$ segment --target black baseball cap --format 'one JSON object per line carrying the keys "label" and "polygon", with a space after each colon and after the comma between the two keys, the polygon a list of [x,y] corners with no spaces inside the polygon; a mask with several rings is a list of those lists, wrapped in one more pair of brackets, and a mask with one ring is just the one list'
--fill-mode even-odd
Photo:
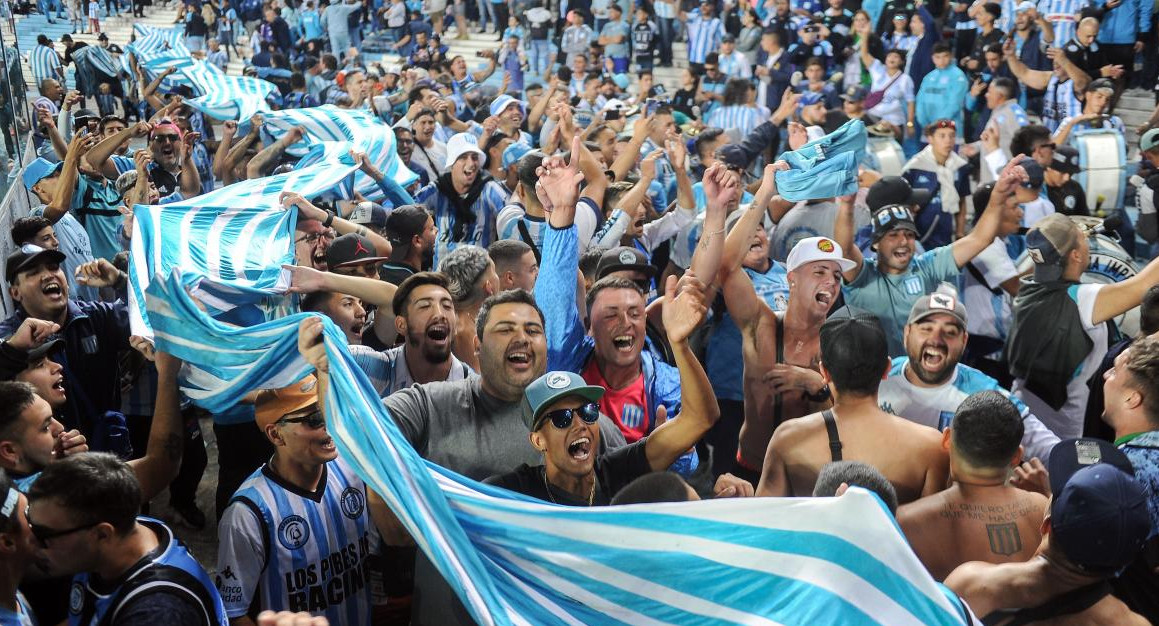
{"label": "black baseball cap", "polygon": [[1055,445],[1048,460],[1048,471],[1052,494],[1051,505],[1051,543],[1059,548],[1069,561],[1088,572],[1105,574],[1115,572],[1131,563],[1139,554],[1151,530],[1146,493],[1135,477],[1134,469],[1126,455],[1106,441],[1088,438],[1064,440]]}
{"label": "black baseball cap", "polygon": [[393,209],[386,219],[384,227],[388,240],[395,245],[409,245],[413,236],[420,235],[425,227],[427,219],[432,216],[423,205],[403,205]]}
{"label": "black baseball cap", "polygon": [[739,169],[744,170],[748,165],[748,155],[738,144],[726,144],[717,149],[717,160],[724,164],[729,169]]}
{"label": "black baseball cap", "polygon": [[865,311],[846,306],[834,312],[822,325],[819,334],[821,351],[824,364],[826,369],[832,372],[852,372],[868,368],[875,371],[883,371],[888,357],[888,343],[885,333],[876,317]]}
{"label": "black baseball cap", "polygon": [[872,240],[875,244],[887,233],[896,229],[907,229],[917,234],[919,233],[912,214],[907,205],[893,204],[881,208],[872,214]]}
{"label": "black baseball cap", "polygon": [[1078,174],[1081,170],[1078,150],[1068,145],[1057,145],[1054,150],[1050,168],[1066,174]]}
{"label": "black baseball cap", "polygon": [[387,261],[388,257],[379,256],[373,242],[368,238],[357,233],[348,233],[335,239],[327,249],[325,254],[327,265],[330,269],[359,266],[364,264]]}
{"label": "black baseball cap", "polygon": [[628,246],[620,246],[604,252],[601,256],[596,268],[596,280],[600,279],[615,271],[632,270],[643,272],[650,278],[655,276],[657,272],[645,254],[636,248]]}
{"label": "black baseball cap", "polygon": [[0,380],[13,380],[17,375],[26,370],[29,365],[48,355],[52,354],[65,345],[65,339],[58,337],[54,337],[49,339],[42,344],[22,354],[23,359],[16,355],[21,352],[13,349],[6,350],[10,355],[17,357],[12,359],[0,359]]}
{"label": "black baseball cap", "polygon": [[16,275],[20,272],[43,263],[63,263],[66,257],[62,252],[43,248],[34,244],[24,244],[9,255],[6,261],[5,272],[6,281],[11,284]]}
{"label": "black baseball cap", "polygon": [[928,189],[915,189],[911,187],[907,180],[899,176],[886,176],[874,183],[868,190],[865,201],[870,211],[875,212],[886,206],[893,205],[902,205],[908,207],[912,205],[924,206],[931,199],[932,195]]}
{"label": "black baseball cap", "polygon": [[848,102],[863,102],[869,93],[867,89],[859,85],[851,85],[840,97],[841,99]]}

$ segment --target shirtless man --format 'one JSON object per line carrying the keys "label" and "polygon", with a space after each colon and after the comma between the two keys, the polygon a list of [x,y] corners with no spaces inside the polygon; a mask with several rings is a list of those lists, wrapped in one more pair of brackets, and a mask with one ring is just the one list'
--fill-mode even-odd
{"label": "shirtless man", "polygon": [[899,508],[898,522],[915,552],[934,578],[941,581],[961,564],[970,561],[997,563],[1024,562],[1033,556],[1041,538],[1039,527],[1047,505],[1047,498],[1040,494],[1021,490],[1007,484],[1012,468],[1021,461],[1023,426],[1021,415],[1013,403],[997,391],[987,390],[968,396],[957,408],[950,428],[943,431],[943,446],[949,453],[952,487]]}
{"label": "shirtless man", "polygon": [[[1110,586],[1098,584],[1110,579],[1135,558],[1151,529],[1143,487],[1134,479],[1128,458],[1107,442],[1091,439],[1062,440],[1050,454],[1049,477],[1054,496],[1041,526],[1043,536],[1034,556],[1026,562],[997,564],[976,561],[963,564],[947,577],[944,584],[962,597],[987,624],[1027,623],[1144,625],[1149,622],[1112,595]],[[1074,603],[1086,598],[1085,609],[1075,610]]]}
{"label": "shirtless man", "polygon": [[823,324],[820,331],[821,375],[830,388],[834,403],[833,409],[784,422],[774,432],[766,453],[762,475],[757,490],[758,496],[807,496],[811,494],[819,471],[828,462],[840,460],[859,460],[876,467],[894,485],[900,505],[944,489],[946,482],[948,463],[939,432],[882,411],[877,402],[877,388],[890,367],[886,335],[874,316],[841,309]]}
{"label": "shirtless man", "polygon": [[[786,265],[789,294],[787,310],[777,314],[756,292],[752,279],[742,270],[752,252],[763,255],[768,244],[757,240],[767,208],[777,213],[792,204],[775,195],[775,164],[768,166],[754,200],[743,212],[724,241],[711,235],[723,230],[728,207],[710,204],[706,212],[702,239],[692,260],[692,270],[719,276],[729,314],[742,332],[744,419],[740,429],[735,475],[755,483],[760,480],[760,465],[775,428],[783,421],[812,413],[829,405],[828,389],[819,371],[819,331],[841,288],[841,273],[852,267],[835,241],[820,236],[799,241],[788,256]],[[706,175],[704,182],[707,191],[713,191],[720,183]]]}

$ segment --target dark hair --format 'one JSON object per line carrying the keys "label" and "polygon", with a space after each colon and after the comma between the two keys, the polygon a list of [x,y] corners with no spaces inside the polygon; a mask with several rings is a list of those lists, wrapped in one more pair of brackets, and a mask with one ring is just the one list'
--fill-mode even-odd
{"label": "dark hair", "polygon": [[719,63],[719,55],[716,51],[707,53],[704,62],[704,66],[709,64],[718,65]]}
{"label": "dark hair", "polygon": [[1007,77],[996,77],[991,81],[990,86],[1000,88],[1005,94],[1006,99],[1014,99],[1017,95],[1017,84],[1011,79]]}
{"label": "dark hair", "polygon": [[290,88],[295,89],[303,88],[306,86],[305,79],[304,75],[300,72],[293,72],[290,77]]}
{"label": "dark hair", "polygon": [[324,54],[321,58],[322,63],[324,67],[328,70],[336,70],[338,66],[338,61],[336,56],[332,54]]}
{"label": "dark hair", "polygon": [[703,161],[706,157],[705,153],[708,149],[711,143],[726,132],[720,128],[710,127],[703,130],[699,133],[694,141],[694,147],[697,154]]}
{"label": "dark hair", "polygon": [[525,304],[533,307],[540,319],[541,323],[545,325],[545,320],[543,312],[538,306],[532,294],[522,289],[510,289],[499,293],[485,299],[482,304],[477,315],[476,324],[477,337],[482,341],[485,327],[493,307],[504,304]]}
{"label": "dark hair", "polygon": [[22,414],[34,401],[36,397],[36,389],[29,383],[13,381],[0,381],[0,437],[9,437],[14,436],[13,427],[19,424]]}
{"label": "dark hair", "polygon": [[655,471],[636,478],[618,492],[611,501],[611,505],[621,505],[664,502],[681,502],[688,501],[688,485],[679,475],[666,471]]}
{"label": "dark hair", "polygon": [[818,475],[813,492],[813,497],[833,497],[842,483],[867,489],[878,495],[892,514],[896,515],[898,504],[895,488],[881,472],[869,464],[858,461],[836,461],[824,465]]}
{"label": "dark hair", "polygon": [[890,54],[894,54],[900,56],[903,63],[907,58],[907,53],[904,49],[896,48],[892,48],[885,53],[887,58]]}
{"label": "dark hair", "polygon": [[434,285],[449,291],[447,278],[442,273],[427,271],[411,274],[399,284],[392,300],[392,308],[395,315],[405,317],[410,296],[413,291],[421,286]]}
{"label": "dark hair", "polygon": [[1004,53],[1002,48],[1002,44],[998,43],[991,43],[983,46],[983,54],[988,53],[993,53],[1002,56]]}
{"label": "dark hair", "polygon": [[103,117],[100,120],[98,128],[99,132],[103,133],[109,123],[115,122],[119,122],[127,126],[127,121],[119,116],[110,114]]}
{"label": "dark hair", "polygon": [[1034,124],[1021,127],[1017,130],[1012,137],[1010,145],[1011,154],[1014,156],[1021,154],[1029,157],[1038,144],[1051,143],[1052,137],[1051,132],[1045,126]]}
{"label": "dark hair", "polygon": [[[0,497],[6,498],[12,489],[16,488],[15,483],[3,469],[0,469]],[[0,532],[11,532],[17,529],[17,513],[14,508],[11,514],[6,518],[0,518]]]}
{"label": "dark hair", "polygon": [[33,484],[28,493],[29,500],[49,499],[72,514],[74,525],[109,523],[122,537],[133,529],[142,504],[142,495],[139,483],[132,468],[112,454],[101,452],[90,452],[83,454],[73,455],[49,464]]}
{"label": "dark hair", "polygon": [[594,279],[598,266],[600,260],[603,254],[608,249],[598,246],[592,246],[582,253],[579,260],[579,268],[586,279]]}
{"label": "dark hair", "polygon": [[820,328],[821,363],[829,373],[836,391],[840,393],[862,396],[872,395],[877,392],[883,374],[889,366],[887,340],[879,320],[871,314],[843,307],[832,315]]}
{"label": "dark hair", "polygon": [[1152,285],[1145,293],[1141,301],[1140,308],[1140,320],[1141,334],[1145,336],[1159,332],[1159,285]]}
{"label": "dark hair", "polygon": [[37,43],[41,45],[51,45],[51,41],[46,34],[39,34],[37,37]]}
{"label": "dark hair", "polygon": [[[429,116],[436,119],[436,114],[433,108],[426,107],[422,107],[416,114],[413,121],[417,121],[420,117]],[[412,135],[414,134],[412,126]]]}
{"label": "dark hair", "polygon": [[635,186],[635,183],[625,180],[610,183],[605,191],[603,206],[605,215],[609,214],[618,207],[619,200]]}
{"label": "dark hair", "polygon": [[302,297],[300,301],[300,309],[304,312],[314,312],[327,313],[329,303],[335,292],[327,291],[316,291],[307,294]]}
{"label": "dark hair", "polygon": [[942,40],[935,43],[932,49],[932,54],[947,53],[952,53],[953,49],[949,41]]}
{"label": "dark hair", "polygon": [[423,93],[432,89],[426,85],[421,85],[411,89],[408,93],[408,105],[412,105],[417,102],[421,101],[424,97]]}
{"label": "dark hair", "polygon": [[972,203],[974,208],[973,215],[973,220],[976,225],[978,220],[988,205],[994,188],[994,182],[980,184],[972,195]]}
{"label": "dark hair", "polygon": [[747,79],[739,78],[730,78],[726,83],[723,95],[723,105],[725,106],[746,104],[752,85]]}
{"label": "dark hair", "polygon": [[518,263],[525,254],[532,251],[531,247],[521,240],[509,239],[500,239],[493,242],[487,249],[488,254],[495,265],[497,273],[502,273],[501,266],[505,268]]}
{"label": "dark hair", "polygon": [[591,289],[586,295],[586,308],[590,316],[590,314],[594,301],[601,291],[611,289],[627,289],[639,294],[642,298],[646,295],[643,289],[636,283],[626,278],[619,276],[605,276],[594,283]]}
{"label": "dark hair", "polygon": [[653,71],[649,69],[643,69],[639,71],[638,70],[637,75],[638,79],[642,79],[646,75],[650,76],[654,76]]}
{"label": "dark hair", "polygon": [[[491,151],[497,147],[503,140],[511,138],[504,133],[497,130],[488,137],[487,142],[480,147],[484,153],[482,168],[485,169],[489,168],[491,164]],[[500,153],[500,163],[502,155]]]}
{"label": "dark hair", "polygon": [[18,219],[14,222],[10,232],[13,243],[17,246],[23,245],[32,241],[39,232],[45,228],[52,226],[52,222],[41,216],[27,216]]}
{"label": "dark hair", "polygon": [[973,467],[999,469],[1008,465],[1017,451],[1024,433],[1024,427],[1019,410],[1007,397],[997,391],[987,390],[972,394],[962,401],[955,412],[951,426],[951,439],[954,451]]}
{"label": "dark hair", "polygon": [[538,176],[536,172],[541,165],[546,156],[542,151],[536,150],[532,150],[522,156],[517,162],[517,173],[518,179],[530,195],[534,195],[535,186],[538,180]]}

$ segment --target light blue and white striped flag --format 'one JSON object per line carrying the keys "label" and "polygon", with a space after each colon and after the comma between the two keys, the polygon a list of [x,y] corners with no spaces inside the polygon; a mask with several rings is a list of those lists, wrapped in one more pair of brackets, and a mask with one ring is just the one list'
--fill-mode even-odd
{"label": "light blue and white striped flag", "polygon": [[308,199],[330,192],[356,169],[348,155],[282,174],[239,182],[190,199],[158,206],[135,206],[129,270],[130,323],[134,334],[149,337],[152,333],[145,306],[145,291],[155,275],[167,275],[173,268],[181,268],[189,289],[195,289],[212,312],[234,320],[253,320],[258,313],[266,317],[279,308],[280,296],[288,287],[288,276],[280,267],[294,262],[293,242],[297,216],[296,211],[283,209],[278,198],[283,190],[295,191]]}
{"label": "light blue and white striped flag", "polygon": [[[934,581],[914,555],[889,512],[877,497],[856,487],[840,498],[798,499],[755,498],[592,508],[558,506],[478,483],[421,459],[394,424],[366,376],[350,356],[341,330],[324,318],[324,339],[331,366],[326,404],[328,426],[341,454],[383,498],[481,624],[803,624],[887,624],[891,626],[963,624],[967,613],[953,593]],[[244,329],[214,321],[196,308],[179,271],[151,283],[147,301],[158,347],[184,360],[183,388],[193,400],[213,412],[231,406],[250,390],[290,385],[311,371],[296,349],[298,325],[309,314],[297,314]]]}
{"label": "light blue and white striped flag", "polygon": [[381,170],[385,177],[397,185],[392,198],[387,196],[372,179],[360,172],[354,176],[354,188],[366,198],[379,202],[386,200],[394,206],[413,202],[408,193],[400,201],[397,195],[403,188],[417,180],[417,176],[398,160],[394,134],[390,127],[367,109],[344,109],[331,105],[324,106],[276,111],[264,114],[263,138],[269,143],[278,140],[293,127],[301,127],[304,131],[302,139],[289,146],[287,154],[302,157],[297,167],[308,167],[317,162],[334,158],[337,154],[351,150],[366,152],[370,160]]}

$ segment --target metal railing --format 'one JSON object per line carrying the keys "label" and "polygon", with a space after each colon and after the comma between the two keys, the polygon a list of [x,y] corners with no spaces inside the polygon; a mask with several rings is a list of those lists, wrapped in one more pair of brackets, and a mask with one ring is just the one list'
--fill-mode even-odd
{"label": "metal railing", "polygon": [[[12,224],[19,218],[28,215],[34,200],[24,186],[22,180],[24,167],[37,156],[32,138],[31,94],[24,76],[17,42],[0,27],[0,134],[4,135],[0,143],[0,222],[0,259],[6,258],[14,248],[10,235]],[[2,289],[2,299],[0,303],[4,317],[10,316],[14,308],[7,289]]]}

